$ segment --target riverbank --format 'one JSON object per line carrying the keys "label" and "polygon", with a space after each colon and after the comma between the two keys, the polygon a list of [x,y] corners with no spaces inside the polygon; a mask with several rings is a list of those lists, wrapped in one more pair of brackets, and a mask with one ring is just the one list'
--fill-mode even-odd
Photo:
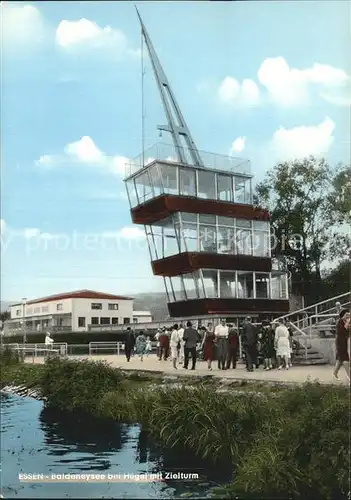
{"label": "riverbank", "polygon": [[248,498],[346,498],[349,491],[349,390],[344,387],[333,387],[311,384],[290,388],[258,383],[236,383],[229,387],[222,381],[209,378],[183,377],[178,379],[156,374],[141,374],[114,369],[102,362],[62,360],[55,359],[44,365],[10,364],[2,365],[2,387],[11,384],[23,385],[39,393],[48,407],[54,407],[69,411],[79,411],[123,422],[140,423],[163,445],[190,449],[199,456],[209,458],[218,463],[231,463],[236,473],[232,485],[219,492],[220,497],[237,495]]}

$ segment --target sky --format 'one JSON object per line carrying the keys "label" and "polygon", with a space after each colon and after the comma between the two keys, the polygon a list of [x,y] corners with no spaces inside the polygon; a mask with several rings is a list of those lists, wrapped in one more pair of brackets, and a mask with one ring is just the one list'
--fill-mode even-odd
{"label": "sky", "polygon": [[[164,135],[160,140],[157,125],[166,123],[148,56],[142,57],[140,27],[133,4],[129,2],[51,2],[3,2],[1,8],[2,41],[1,120],[1,299],[10,301],[81,289],[88,289],[119,294],[163,291],[163,280],[152,275],[148,250],[142,231],[132,224],[123,179],[125,161],[140,155],[142,148],[141,119],[141,62],[145,68],[144,84],[145,148],[159,142],[172,142]],[[142,17],[198,148],[202,150],[250,159],[256,181],[278,161],[313,155],[326,157],[332,164],[350,161],[351,59],[349,55],[351,24],[350,2],[324,1],[284,2],[136,2]]]}

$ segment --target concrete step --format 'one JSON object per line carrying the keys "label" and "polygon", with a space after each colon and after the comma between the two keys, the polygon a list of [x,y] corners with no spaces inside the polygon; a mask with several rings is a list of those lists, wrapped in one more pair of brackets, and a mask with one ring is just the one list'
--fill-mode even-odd
{"label": "concrete step", "polygon": [[312,365],[324,365],[329,364],[329,360],[323,357],[319,359],[298,359],[294,360],[293,365],[305,365],[303,366]]}
{"label": "concrete step", "polygon": [[[319,359],[323,358],[323,355],[321,353],[317,353],[312,355],[307,354],[307,359]],[[295,359],[306,359],[306,355],[301,353],[296,355],[295,354]]]}

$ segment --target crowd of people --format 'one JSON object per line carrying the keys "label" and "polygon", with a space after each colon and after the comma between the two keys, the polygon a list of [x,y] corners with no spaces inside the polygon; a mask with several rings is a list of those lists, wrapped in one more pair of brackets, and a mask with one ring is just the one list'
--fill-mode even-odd
{"label": "crowd of people", "polygon": [[[294,348],[292,333],[282,320],[276,324],[266,321],[259,325],[254,325],[250,318],[246,318],[239,330],[234,324],[223,321],[215,327],[210,322],[206,326],[194,327],[191,321],[186,322],[186,326],[175,324],[170,328],[165,327],[158,330],[154,338],[156,342],[156,355],[160,361],[171,360],[175,370],[181,364],[184,369],[188,369],[191,360],[191,370],[195,370],[197,361],[202,360],[207,362],[208,369],[212,370],[213,361],[217,360],[218,370],[236,369],[240,353],[246,364],[247,371],[251,372],[261,366],[268,371],[274,368],[287,370],[291,367]],[[152,353],[152,339],[142,331],[136,335],[128,328],[125,341],[125,355],[128,362],[133,354],[139,356],[141,361]]]}

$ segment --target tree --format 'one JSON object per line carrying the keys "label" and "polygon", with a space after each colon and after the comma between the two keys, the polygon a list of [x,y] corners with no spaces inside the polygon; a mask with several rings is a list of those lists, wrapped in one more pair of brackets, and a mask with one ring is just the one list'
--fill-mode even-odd
{"label": "tree", "polygon": [[334,221],[341,224],[350,223],[351,219],[351,167],[340,165],[332,180],[332,188],[328,198],[329,198],[329,202],[332,216],[334,217]]}
{"label": "tree", "polygon": [[293,293],[298,293],[311,300],[318,300],[320,287],[322,279],[321,272],[322,263],[326,260],[330,253],[328,242],[331,241],[337,218],[336,213],[344,213],[349,206],[342,195],[337,198],[338,204],[334,203],[333,194],[336,190],[340,193],[340,183],[344,178],[337,172],[323,159],[309,158],[276,164],[267,174],[265,180],[256,186],[255,202],[268,208],[271,213],[271,222],[274,235],[272,252],[273,256],[285,262],[287,268],[292,274]]}
{"label": "tree", "polygon": [[9,311],[5,311],[0,314],[0,320],[4,322],[10,319],[11,317],[11,315]]}

